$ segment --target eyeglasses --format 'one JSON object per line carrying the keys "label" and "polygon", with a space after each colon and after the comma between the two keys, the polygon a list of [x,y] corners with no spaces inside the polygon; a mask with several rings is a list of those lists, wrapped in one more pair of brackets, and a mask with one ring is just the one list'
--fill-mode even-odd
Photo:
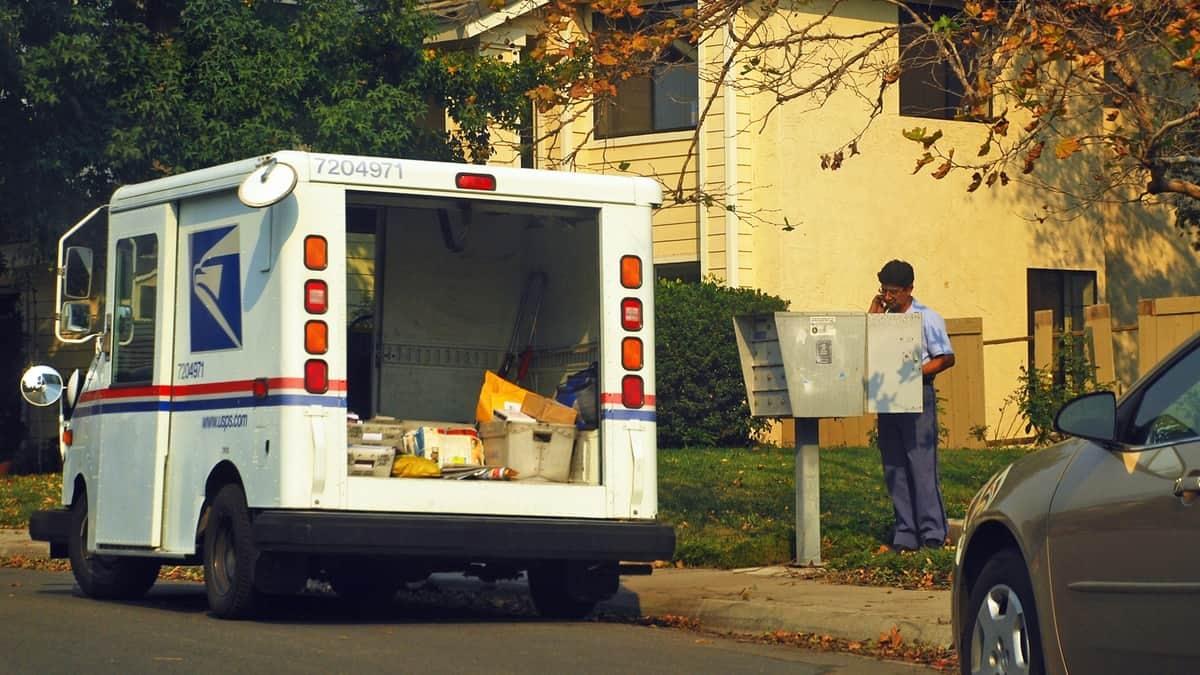
{"label": "eyeglasses", "polygon": [[907,288],[891,287],[880,287],[878,291],[879,294],[886,297],[896,297],[907,291]]}

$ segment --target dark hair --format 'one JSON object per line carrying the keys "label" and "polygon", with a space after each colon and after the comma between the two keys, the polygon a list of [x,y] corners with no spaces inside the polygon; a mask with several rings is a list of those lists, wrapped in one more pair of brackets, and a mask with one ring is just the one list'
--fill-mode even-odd
{"label": "dark hair", "polygon": [[893,259],[886,263],[877,275],[881,284],[907,288],[912,286],[914,278],[914,272],[912,267],[909,263],[897,259]]}

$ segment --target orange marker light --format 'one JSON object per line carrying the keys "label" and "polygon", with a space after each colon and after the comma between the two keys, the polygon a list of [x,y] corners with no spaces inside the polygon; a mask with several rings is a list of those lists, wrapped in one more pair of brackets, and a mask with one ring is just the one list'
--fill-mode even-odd
{"label": "orange marker light", "polygon": [[627,370],[639,370],[643,365],[643,344],[640,338],[627,337],[622,340],[622,366]]}
{"label": "orange marker light", "polygon": [[313,235],[308,235],[304,241],[304,258],[305,266],[311,270],[322,270],[326,268],[328,263],[327,247],[327,243],[324,237]]}
{"label": "orange marker light", "polygon": [[67,429],[62,432],[62,443],[67,446],[72,445],[73,441],[73,432],[71,429]]}
{"label": "orange marker light", "polygon": [[635,256],[628,255],[622,257],[620,261],[621,285],[627,288],[640,288],[642,284],[642,268],[641,259]]}
{"label": "orange marker light", "polygon": [[327,325],[324,321],[312,320],[305,323],[305,348],[308,353],[313,354],[324,354],[328,349],[328,330]]}

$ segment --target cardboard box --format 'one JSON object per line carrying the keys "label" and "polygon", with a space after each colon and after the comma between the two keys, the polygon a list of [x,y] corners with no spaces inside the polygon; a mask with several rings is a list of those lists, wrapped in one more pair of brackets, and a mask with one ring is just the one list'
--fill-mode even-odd
{"label": "cardboard box", "polygon": [[401,446],[404,429],[399,421],[389,418],[374,418],[366,422],[358,423],[347,423],[347,436],[349,444],[386,446],[395,448]]}
{"label": "cardboard box", "polygon": [[574,425],[578,413],[575,409],[561,404],[556,401],[530,392],[526,396],[521,406],[521,412],[544,424],[565,425]]}
{"label": "cardboard box", "polygon": [[365,476],[386,477],[390,476],[394,455],[394,449],[389,447],[370,445],[350,445],[348,449],[348,474],[354,476]]}
{"label": "cardboard box", "polygon": [[600,453],[599,430],[578,431],[575,441],[570,464],[569,482],[596,485],[600,483]]}
{"label": "cardboard box", "polygon": [[576,432],[574,424],[550,424],[501,421],[481,423],[480,433],[483,443],[485,459],[488,466],[505,466],[518,471],[517,480],[539,479],[557,482],[567,482],[570,472],[571,458]]}
{"label": "cardboard box", "polygon": [[444,428],[424,426],[416,429],[414,454],[436,461],[440,467],[470,465],[483,466],[484,460],[482,445],[475,428]]}

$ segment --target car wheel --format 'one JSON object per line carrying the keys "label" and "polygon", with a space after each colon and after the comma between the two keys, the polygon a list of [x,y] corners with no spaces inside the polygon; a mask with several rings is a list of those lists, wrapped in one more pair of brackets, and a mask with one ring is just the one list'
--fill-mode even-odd
{"label": "car wheel", "polygon": [[969,619],[964,627],[960,642],[966,653],[960,654],[961,672],[965,674],[996,673],[1025,673],[1040,675],[1043,671],[1042,649],[1031,583],[1022,557],[1014,549],[1005,549],[996,554],[986,563],[971,593],[967,613]]}
{"label": "car wheel", "polygon": [[88,496],[82,492],[77,494],[71,509],[71,530],[68,539],[68,552],[74,577],[81,590],[86,596],[98,599],[134,599],[142,597],[155,583],[161,564],[152,558],[134,557],[120,557],[87,553],[88,525]]}
{"label": "car wheel", "polygon": [[258,593],[254,585],[254,567],[256,563],[256,553],[252,538],[250,520],[244,493],[239,485],[227,485],[218,492],[210,508],[204,539],[204,577],[210,611],[216,617],[226,619],[241,619],[252,615],[258,599]]}

